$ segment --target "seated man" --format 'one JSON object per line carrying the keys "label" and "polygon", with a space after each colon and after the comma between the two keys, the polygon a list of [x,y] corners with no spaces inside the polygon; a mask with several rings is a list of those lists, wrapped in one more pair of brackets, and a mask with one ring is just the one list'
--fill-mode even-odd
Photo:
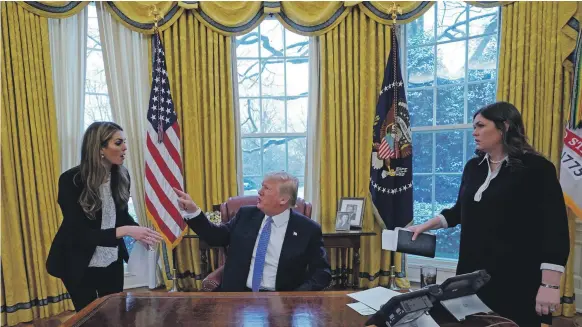
{"label": "seated man", "polygon": [[179,207],[186,212],[184,218],[191,229],[211,246],[229,246],[222,282],[217,291],[237,292],[266,290],[271,291],[318,291],[328,286],[331,280],[330,266],[327,260],[323,242],[321,227],[314,221],[292,210],[296,203],[298,188],[298,179],[285,172],[277,172],[266,175],[260,188],[257,206],[241,207],[234,218],[227,223],[217,226],[209,221],[187,193],[174,189],[178,196]]}

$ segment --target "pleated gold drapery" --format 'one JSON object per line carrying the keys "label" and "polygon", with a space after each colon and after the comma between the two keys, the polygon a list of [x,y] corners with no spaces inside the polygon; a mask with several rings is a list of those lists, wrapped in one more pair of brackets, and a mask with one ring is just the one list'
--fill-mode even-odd
{"label": "pleated gold drapery", "polygon": [[57,203],[57,183],[60,169],[55,106],[54,102],[47,18],[38,17],[14,3],[2,2],[1,7],[2,52],[1,56],[2,84],[1,172],[2,276],[1,280],[2,292],[1,300],[2,324],[12,325],[38,318],[48,317],[73,308],[65,288],[59,280],[49,276],[46,271],[45,264],[50,246],[62,218]]}
{"label": "pleated gold drapery", "polygon": [[565,117],[564,105],[570,98],[571,72],[566,71],[563,66],[565,59],[559,41],[561,30],[558,21],[563,21],[569,7],[578,5],[570,2],[516,2],[502,8],[502,22],[497,99],[513,103],[522,113],[528,137],[537,150],[546,155],[558,167],[561,153],[562,136]]}
{"label": "pleated gold drapery", "polygon": [[[176,23],[161,34],[167,61],[168,75],[173,98],[181,126],[185,188],[203,211],[211,210],[213,204],[218,204],[237,194],[235,143],[235,123],[231,69],[231,38],[217,33],[204,26],[191,12],[181,15]],[[201,288],[200,263],[198,240],[185,238],[177,247],[177,252],[179,285],[183,289]],[[170,250],[166,248],[163,274],[167,287],[171,287],[170,279],[173,260]]]}
{"label": "pleated gold drapery", "polygon": [[[576,43],[568,42],[567,23],[577,11],[579,6],[576,2],[515,2],[502,8],[501,40],[497,100],[512,102],[521,112],[525,123],[527,136],[535,148],[546,156],[559,168],[563,139],[563,129],[567,119],[571,94],[572,76],[572,65],[568,60],[569,55],[574,49]],[[573,269],[574,260],[575,220],[573,213],[569,212],[570,242],[570,255],[562,281],[562,292],[564,302],[561,312],[555,312],[556,315],[572,316],[575,314]]]}
{"label": "pleated gold drapery", "polygon": [[[267,2],[257,1],[212,1],[146,2],[140,1],[130,2],[108,1],[106,6],[113,15],[127,27],[138,32],[152,34],[154,26],[154,17],[151,13],[154,4],[163,19],[159,24],[161,30],[165,30],[171,27],[181,15],[192,11],[202,23],[215,31],[228,36],[244,34],[253,29],[268,15],[272,15],[276,18],[288,29],[296,33],[304,35],[320,35],[332,29],[340,23],[354,8],[358,8],[373,20],[385,24],[392,24],[392,2],[370,1],[274,1]],[[434,2],[430,1],[400,1],[396,4],[402,12],[397,14],[397,23],[402,24],[416,19],[432,6]]]}
{"label": "pleated gold drapery", "polygon": [[[369,187],[370,147],[372,143],[372,131],[376,108],[377,96],[383,80],[383,73],[391,47],[390,40],[390,28],[371,19],[360,8],[355,8],[340,24],[330,31],[319,37],[321,65],[320,77],[321,81],[321,123],[319,136],[325,145],[321,149],[321,184],[320,188],[321,208],[321,222],[324,232],[334,231],[337,202],[340,197],[366,197],[363,228],[376,232],[376,236],[362,238],[360,254],[361,261],[360,270],[363,277],[359,279],[359,286],[366,288],[388,283],[388,278],[381,272],[388,272],[391,264],[389,252],[381,250],[381,229],[374,219]],[[332,270],[337,271],[342,262],[336,262],[332,253]],[[351,263],[346,263],[349,269]]]}

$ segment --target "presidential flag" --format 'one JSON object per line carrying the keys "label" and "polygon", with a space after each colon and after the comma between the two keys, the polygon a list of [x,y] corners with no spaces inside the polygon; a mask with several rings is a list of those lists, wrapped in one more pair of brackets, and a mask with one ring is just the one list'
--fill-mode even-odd
{"label": "presidential flag", "polygon": [[157,30],[152,39],[152,83],[150,95],[149,106],[147,113],[147,130],[145,155],[146,159],[145,174],[145,199],[147,216],[165,238],[167,244],[173,248],[179,243],[187,227],[177,204],[177,196],[173,190],[173,187],[183,191],[183,176],[180,128],[178,123],[177,116],[171,94],[165,60],[165,52]]}
{"label": "presidential flag", "polygon": [[384,77],[377,104],[373,135],[373,144],[370,174],[370,188],[373,204],[388,229],[407,226],[413,219],[412,162],[412,139],[410,127],[410,121],[404,86],[401,73],[398,41],[396,35],[395,28],[392,28],[392,47],[384,73]]}

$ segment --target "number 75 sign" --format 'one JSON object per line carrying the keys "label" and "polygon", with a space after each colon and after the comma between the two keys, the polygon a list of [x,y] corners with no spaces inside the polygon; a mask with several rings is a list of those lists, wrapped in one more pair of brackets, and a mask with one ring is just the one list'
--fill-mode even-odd
{"label": "number 75 sign", "polygon": [[562,154],[561,165],[561,169],[566,171],[570,173],[572,177],[576,180],[580,180],[582,177],[582,137],[577,135],[572,131],[566,128],[564,139],[564,146]]}
{"label": "number 75 sign", "polygon": [[574,130],[566,129],[564,137],[564,144],[561,161],[560,178],[560,183],[562,187],[566,203],[581,220],[582,218],[582,129]]}

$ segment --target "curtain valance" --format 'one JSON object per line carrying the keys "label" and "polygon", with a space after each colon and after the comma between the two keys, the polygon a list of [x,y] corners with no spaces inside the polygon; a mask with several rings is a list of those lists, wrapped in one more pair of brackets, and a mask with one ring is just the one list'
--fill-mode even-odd
{"label": "curtain valance", "polygon": [[42,17],[51,18],[66,18],[74,15],[78,13],[86,6],[91,2],[89,1],[19,1],[18,3],[24,8],[30,12]]}
{"label": "curtain valance", "polygon": [[[135,31],[151,35],[154,29],[155,11],[159,16],[158,27],[162,31],[170,27],[182,14],[185,10],[191,10],[198,19],[209,28],[223,35],[241,35],[255,28],[265,17],[273,16],[293,32],[304,35],[321,35],[339,24],[354,7],[358,7],[366,16],[381,24],[393,24],[392,13],[396,11],[396,24],[403,24],[415,20],[432,7],[435,1],[279,1],[107,1],[105,7],[119,21],[127,27]],[[88,4],[88,1],[19,1],[22,6],[40,16],[54,18],[64,18],[75,14]],[[510,4],[514,1],[466,1],[471,5],[481,7],[490,7]]]}

